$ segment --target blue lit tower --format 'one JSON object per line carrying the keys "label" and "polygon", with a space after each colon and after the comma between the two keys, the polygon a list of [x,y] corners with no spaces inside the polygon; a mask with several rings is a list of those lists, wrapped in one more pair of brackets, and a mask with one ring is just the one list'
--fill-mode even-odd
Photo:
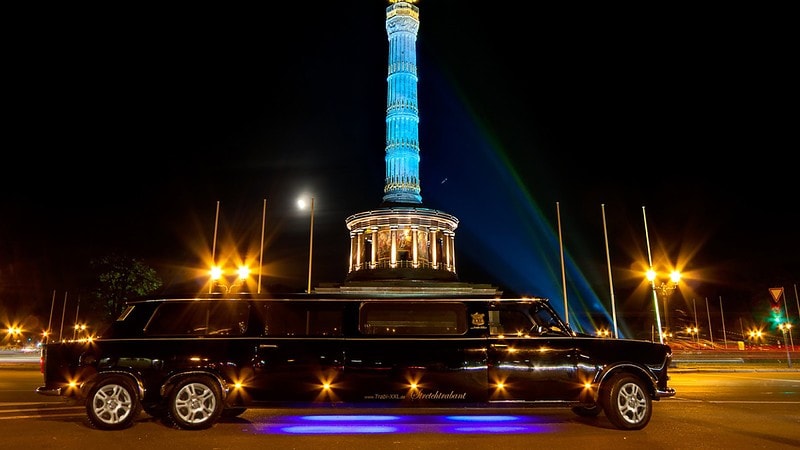
{"label": "blue lit tower", "polygon": [[417,89],[416,40],[419,27],[419,9],[413,4],[415,0],[391,0],[386,10],[386,28],[389,45],[386,122],[385,159],[385,181],[383,201],[379,208],[352,215],[345,220],[350,234],[350,253],[348,273],[343,290],[357,291],[361,289],[386,292],[404,292],[410,289],[415,292],[451,292],[492,295],[497,293],[493,286],[459,283],[455,266],[455,230],[458,225],[458,218],[437,210],[422,207],[419,171],[420,160],[419,115]]}
{"label": "blue lit tower", "polygon": [[383,200],[386,204],[395,203],[421,204],[419,177],[420,152],[418,131],[419,117],[417,88],[416,41],[419,25],[419,15],[418,8],[408,2],[395,2],[387,8],[386,28],[389,42],[387,109],[386,113],[385,184]]}

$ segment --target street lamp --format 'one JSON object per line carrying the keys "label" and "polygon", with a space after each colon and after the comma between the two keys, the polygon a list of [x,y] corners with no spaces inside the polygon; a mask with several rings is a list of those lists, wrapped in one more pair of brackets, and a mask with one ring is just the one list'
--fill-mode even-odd
{"label": "street lamp", "polygon": [[79,337],[86,332],[87,327],[86,324],[81,324],[76,323],[74,326],[73,340],[75,340]]}
{"label": "street lamp", "polygon": [[791,332],[792,324],[787,322],[788,323],[780,323],[777,327],[781,330],[783,337],[783,343],[787,354],[788,368],[792,368],[791,356],[790,354],[789,347],[788,343],[786,339],[786,334]]}
{"label": "street lamp", "polygon": [[21,327],[14,325],[7,328],[7,333],[11,342],[13,346],[19,346],[20,344],[23,331]]}
{"label": "street lamp", "polygon": [[[308,275],[307,291],[310,295],[311,291],[312,262],[313,248],[313,239],[314,217],[314,197],[310,197],[310,227],[309,250]],[[304,199],[298,199],[298,207],[301,209],[305,209],[306,204]]]}
{"label": "street lamp", "polygon": [[763,333],[762,335],[762,330],[758,329],[751,329],[748,333],[748,335],[750,339],[751,346],[755,348],[756,344],[761,344]]}
{"label": "street lamp", "polygon": [[[686,329],[687,333],[690,335],[692,342],[695,342],[695,336],[698,336],[698,327],[688,326]],[[697,343],[699,348],[699,337]]]}
{"label": "street lamp", "polygon": [[218,266],[211,267],[210,273],[211,287],[210,292],[214,292],[214,288],[222,289],[215,292],[222,292],[223,289],[225,293],[234,293],[240,290],[242,286],[246,286],[246,281],[250,273],[249,267],[243,265],[238,267],[236,271],[237,277],[232,283],[228,283],[227,279],[224,276],[224,272],[222,268]]}
{"label": "street lamp", "polygon": [[669,282],[664,282],[662,281],[660,285],[656,285],[656,280],[658,275],[652,267],[646,273],[647,280],[650,281],[653,290],[661,295],[664,307],[664,316],[665,322],[664,326],[665,330],[669,331],[668,310],[667,304],[669,298],[677,287],[681,278],[679,271],[672,271],[669,276]]}

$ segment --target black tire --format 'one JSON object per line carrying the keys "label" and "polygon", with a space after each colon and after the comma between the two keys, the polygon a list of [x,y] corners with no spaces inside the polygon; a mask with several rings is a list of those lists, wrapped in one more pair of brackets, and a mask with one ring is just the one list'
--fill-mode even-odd
{"label": "black tire", "polygon": [[197,430],[210,428],[219,418],[223,410],[223,401],[219,385],[210,378],[205,376],[192,376],[182,379],[172,390],[169,396],[167,418],[175,427],[187,430]]}
{"label": "black tire", "polygon": [[87,394],[86,409],[88,420],[92,427],[103,430],[120,430],[130,427],[141,411],[141,406],[134,383],[129,378],[117,375],[100,378],[90,389]]}
{"label": "black tire", "polygon": [[638,378],[629,374],[621,373],[612,376],[606,383],[601,391],[600,400],[606,416],[615,428],[626,430],[636,430],[644,428],[649,422],[652,415],[652,401],[645,384]]}
{"label": "black tire", "polygon": [[244,413],[247,409],[248,408],[242,407],[228,407],[230,408],[225,408],[222,412],[221,417],[226,418],[232,418],[237,417]]}
{"label": "black tire", "polygon": [[581,417],[597,417],[603,410],[599,404],[595,404],[590,406],[577,406],[572,408],[573,413]]}

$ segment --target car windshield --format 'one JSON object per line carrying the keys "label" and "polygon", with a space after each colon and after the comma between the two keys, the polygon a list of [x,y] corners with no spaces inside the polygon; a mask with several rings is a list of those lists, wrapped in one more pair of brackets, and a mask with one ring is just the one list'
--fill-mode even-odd
{"label": "car windshield", "polygon": [[569,328],[557,315],[552,309],[541,303],[537,303],[531,308],[530,313],[536,325],[542,333],[542,331],[549,333],[565,335],[571,335],[573,334]]}

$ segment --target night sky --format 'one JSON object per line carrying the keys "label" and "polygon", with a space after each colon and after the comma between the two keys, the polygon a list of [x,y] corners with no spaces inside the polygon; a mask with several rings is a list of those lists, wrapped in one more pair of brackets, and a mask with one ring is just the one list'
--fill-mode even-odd
{"label": "night sky", "polygon": [[[654,265],[662,271],[677,263],[686,275],[680,294],[687,307],[706,298],[717,311],[722,297],[732,317],[752,318],[768,308],[770,287],[785,286],[791,315],[797,316],[794,286],[800,282],[800,172],[793,156],[797,147],[797,73],[788,12],[753,5],[709,7],[670,5],[541,5],[534,3],[421,0],[418,46],[422,205],[457,216],[456,261],[461,281],[494,284],[511,294],[545,296],[562,303],[557,210],[560,214],[569,298],[577,310],[609,309],[609,257],[618,308],[634,315],[652,306],[642,282],[649,240]],[[386,1],[352,2],[286,2],[272,12],[263,8],[110,6],[94,11],[19,11],[15,19],[20,32],[8,43],[3,191],[5,207],[0,215],[0,292],[4,314],[47,313],[53,293],[81,292],[89,259],[114,252],[140,258],[158,269],[168,287],[184,282],[188,267],[204,269],[218,223],[217,253],[234,247],[258,259],[264,199],[266,206],[264,263],[266,284],[306,289],[310,213],[297,210],[296,200],[305,193],[315,197],[313,284],[344,281],[350,242],[344,220],[350,215],[379,207],[382,199],[388,42],[384,26]]]}

